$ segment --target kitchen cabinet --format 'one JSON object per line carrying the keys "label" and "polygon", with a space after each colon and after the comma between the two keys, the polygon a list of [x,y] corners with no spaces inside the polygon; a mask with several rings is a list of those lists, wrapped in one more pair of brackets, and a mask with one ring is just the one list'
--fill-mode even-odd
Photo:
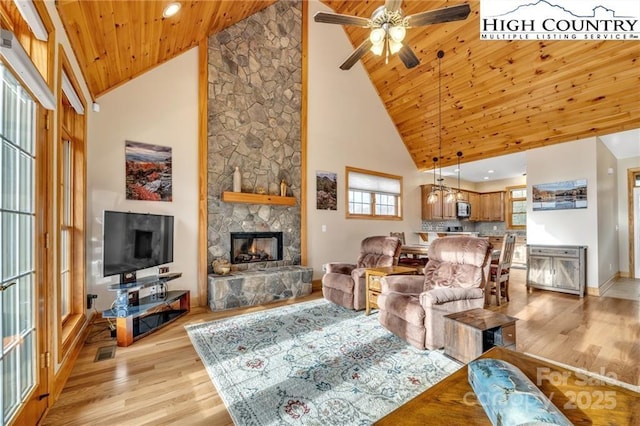
{"label": "kitchen cabinet", "polygon": [[[479,193],[468,191],[461,191],[463,201],[467,201],[471,207],[470,221],[504,221],[504,207],[505,192],[501,191],[486,193]],[[425,184],[421,185],[422,203],[422,220],[453,220],[457,219],[457,211],[455,202],[448,203],[444,199],[447,194],[437,189],[438,199],[434,204],[427,203],[427,199],[434,186],[433,184]]]}
{"label": "kitchen cabinet", "polygon": [[503,191],[484,193],[480,194],[480,221],[504,221],[504,204],[505,192]]}
{"label": "kitchen cabinet", "polygon": [[468,201],[471,207],[471,210],[469,220],[472,221],[480,221],[480,194],[473,192],[468,192]]}
{"label": "kitchen cabinet", "polygon": [[537,288],[575,294],[584,297],[586,274],[586,246],[561,246],[527,245],[527,288]]}
{"label": "kitchen cabinet", "polygon": [[460,190],[460,194],[461,194],[458,200],[461,201],[469,202],[469,195],[470,193],[468,191]]}
{"label": "kitchen cabinet", "polygon": [[427,202],[428,197],[432,191],[433,185],[421,185],[422,193],[421,199],[422,203],[422,220],[430,220],[440,218],[442,217],[442,206],[440,200],[440,194],[438,193],[439,200],[435,203],[431,204]]}
{"label": "kitchen cabinet", "polygon": [[431,184],[421,185],[422,193],[422,219],[424,220],[457,219],[456,202],[447,203],[444,199],[447,194],[437,189],[438,198],[435,203],[431,204],[427,202],[428,196],[432,191],[433,185]]}

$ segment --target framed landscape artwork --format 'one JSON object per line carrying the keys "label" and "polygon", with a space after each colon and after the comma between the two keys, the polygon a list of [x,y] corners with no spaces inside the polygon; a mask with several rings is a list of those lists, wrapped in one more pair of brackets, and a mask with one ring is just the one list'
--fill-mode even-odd
{"label": "framed landscape artwork", "polygon": [[171,147],[136,142],[126,141],[125,146],[126,174],[126,199],[133,200],[168,201],[172,201],[172,151]]}
{"label": "framed landscape artwork", "polygon": [[579,179],[577,180],[566,181],[544,184],[532,185],[532,193],[533,201],[532,206],[534,211],[543,210],[574,209],[587,208],[587,179]]}
{"label": "framed landscape artwork", "polygon": [[316,186],[317,210],[337,210],[337,173],[318,171],[316,173]]}

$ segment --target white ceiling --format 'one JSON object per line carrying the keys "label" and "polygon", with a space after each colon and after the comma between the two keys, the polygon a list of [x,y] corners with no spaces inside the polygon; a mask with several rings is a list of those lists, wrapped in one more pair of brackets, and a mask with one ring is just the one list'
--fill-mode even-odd
{"label": "white ceiling", "polygon": [[[460,178],[465,181],[472,182],[477,182],[492,181],[513,178],[520,176],[526,173],[526,153],[522,152],[468,163],[462,163],[461,166]],[[636,129],[599,137],[614,155],[618,159],[640,157],[640,129]],[[456,170],[457,166],[442,167],[442,176],[457,176]],[[493,173],[489,173],[488,170],[493,170]]]}

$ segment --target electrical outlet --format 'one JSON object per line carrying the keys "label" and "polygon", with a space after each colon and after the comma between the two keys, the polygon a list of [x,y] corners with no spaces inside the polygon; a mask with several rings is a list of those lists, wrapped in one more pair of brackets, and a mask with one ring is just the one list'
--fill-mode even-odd
{"label": "electrical outlet", "polygon": [[93,300],[98,298],[96,297],[99,297],[95,294],[87,294],[87,309],[91,309],[93,306]]}

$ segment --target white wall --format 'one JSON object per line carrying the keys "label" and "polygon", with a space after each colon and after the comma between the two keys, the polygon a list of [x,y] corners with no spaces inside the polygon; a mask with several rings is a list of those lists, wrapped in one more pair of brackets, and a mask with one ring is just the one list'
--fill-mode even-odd
{"label": "white wall", "polygon": [[[619,265],[619,271],[624,274],[630,273],[629,264],[629,213],[629,204],[628,171],[630,169],[640,169],[640,157],[632,157],[618,160],[617,169],[617,190],[618,194],[617,199],[618,204],[617,209],[617,222],[619,226],[618,235]],[[640,246],[636,246],[635,251],[636,257],[640,257]],[[635,225],[640,227],[640,222]],[[636,142],[640,145],[640,140]]]}
{"label": "white wall", "polygon": [[480,182],[476,184],[476,192],[487,192],[504,191],[506,187],[526,185],[527,181],[526,176],[520,176],[516,178],[495,180],[496,181],[490,181]]}
{"label": "white wall", "polygon": [[[163,64],[99,98],[100,112],[91,116],[88,125],[87,185],[87,292],[97,294],[97,310],[108,309],[114,299],[115,293],[107,290],[108,284],[117,282],[117,277],[102,278],[102,222],[104,209],[170,215],[174,215],[174,262],[169,265],[172,271],[184,273],[181,278],[169,283],[169,289],[190,289],[193,298],[197,293],[198,177],[198,49],[194,48],[172,60]],[[125,199],[125,140],[172,147],[172,168],[173,202],[136,201]],[[139,276],[157,274],[157,267],[139,272]]]}
{"label": "white wall", "polygon": [[527,244],[564,245],[587,245],[587,287],[599,287],[598,256],[598,209],[597,190],[598,184],[596,150],[596,137],[572,142],[557,144],[527,151],[527,198],[532,199],[532,185],[579,179],[587,179],[587,194],[588,208],[578,209],[543,211],[533,211],[531,203],[527,206]]}
{"label": "white wall", "polygon": [[[312,16],[319,10],[332,11],[319,2],[314,0],[309,2],[309,41],[307,174],[308,190],[307,204],[308,218],[307,237],[308,265],[314,268],[314,278],[322,277],[322,264],[331,261],[355,261],[358,255],[361,239],[373,235],[388,235],[390,231],[404,231],[409,242],[418,242],[418,236],[414,232],[420,229],[420,193],[419,184],[426,183],[425,175],[418,172],[368,76],[359,61],[350,71],[340,71],[339,66],[352,52],[353,48],[341,26],[315,23]],[[403,176],[404,200],[404,221],[345,219],[345,165]],[[316,209],[315,190],[315,171],[327,171],[337,173],[338,183],[338,211],[321,211]],[[381,57],[380,66],[392,67],[392,63],[386,65]],[[322,225],[326,225],[327,231],[321,232]],[[394,57],[389,61],[399,61]]]}
{"label": "white wall", "polygon": [[617,212],[618,205],[617,200],[618,194],[616,186],[617,172],[617,161],[615,157],[599,138],[596,141],[597,173],[597,212],[598,284],[602,285],[615,276],[618,272],[619,256],[618,251]]}

